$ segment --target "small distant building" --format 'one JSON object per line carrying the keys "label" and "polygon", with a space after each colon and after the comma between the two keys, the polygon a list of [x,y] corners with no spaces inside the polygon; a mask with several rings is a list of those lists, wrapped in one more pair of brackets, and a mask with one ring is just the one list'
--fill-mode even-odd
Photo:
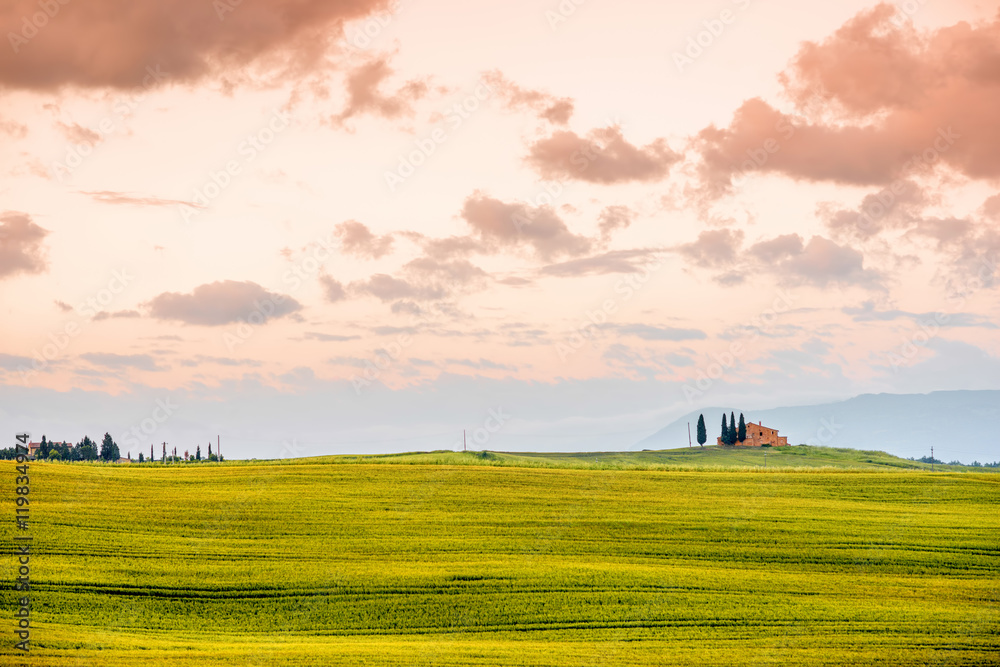
{"label": "small distant building", "polygon": [[123,463],[130,463],[133,461],[129,458],[119,458],[116,462],[120,464]]}
{"label": "small distant building", "polygon": [[[761,422],[755,423],[750,422],[746,424],[746,441],[736,444],[740,446],[759,447],[766,444],[772,446],[788,446],[787,436],[778,436],[778,430],[762,426]],[[721,436],[717,440],[717,445],[722,446]]]}
{"label": "small distant building", "polygon": [[[41,442],[29,442],[28,446],[28,450],[29,456],[35,458],[41,446]],[[48,441],[50,448],[54,445],[66,445],[72,449],[73,445],[69,443],[65,442],[58,443],[54,441]]]}

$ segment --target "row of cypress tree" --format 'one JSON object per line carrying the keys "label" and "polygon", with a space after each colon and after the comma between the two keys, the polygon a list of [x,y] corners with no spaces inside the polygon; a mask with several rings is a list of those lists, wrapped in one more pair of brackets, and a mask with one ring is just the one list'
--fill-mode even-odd
{"label": "row of cypress tree", "polygon": [[746,441],[746,426],[743,413],[740,414],[738,427],[736,421],[735,414],[731,412],[729,424],[727,425],[725,413],[722,418],[721,434],[722,444],[731,446]]}
{"label": "row of cypress tree", "polygon": [[[746,426],[744,416],[742,412],[739,418],[738,427],[736,421],[735,414],[731,413],[729,422],[724,413],[722,417],[721,436],[721,441],[723,445],[734,445],[746,441]],[[704,415],[700,414],[697,424],[697,440],[700,446],[704,446],[707,441],[707,430]]]}

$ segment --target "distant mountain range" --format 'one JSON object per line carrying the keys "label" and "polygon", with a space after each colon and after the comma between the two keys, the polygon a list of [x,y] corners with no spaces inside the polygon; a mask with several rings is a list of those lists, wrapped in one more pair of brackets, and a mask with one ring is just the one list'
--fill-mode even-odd
{"label": "distant mountain range", "polygon": [[[743,410],[747,422],[761,422],[787,436],[789,444],[807,444],[868,450],[878,450],[904,457],[929,456],[933,446],[935,458],[948,462],[952,460],[990,462],[1000,460],[1000,391],[948,391],[925,394],[865,394],[842,402],[751,411]],[[634,445],[634,449],[663,449],[687,446],[689,421],[692,441],[697,447],[696,426],[699,414],[705,414],[709,444],[714,445],[720,432],[722,415],[734,412],[738,420],[741,410],[733,407],[715,407],[694,411]]]}

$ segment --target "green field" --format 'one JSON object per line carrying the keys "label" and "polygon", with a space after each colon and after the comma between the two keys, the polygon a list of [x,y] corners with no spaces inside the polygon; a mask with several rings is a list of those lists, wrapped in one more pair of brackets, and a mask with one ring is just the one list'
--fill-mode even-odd
{"label": "green field", "polygon": [[[4,586],[0,665],[657,665],[999,665],[1000,659],[1000,477],[996,473],[906,471],[868,453],[801,449],[804,454],[770,452],[767,472],[752,458],[763,453],[706,448],[702,453],[659,452],[595,455],[424,454],[389,457],[161,466],[31,463],[34,649],[26,660],[12,651],[14,592]],[[14,462],[3,461],[0,491],[4,553],[12,553]],[[6,555],[6,579],[14,579],[14,557]]]}
{"label": "green field", "polygon": [[1000,472],[999,468],[989,468],[925,463],[901,458],[882,452],[800,445],[774,448],[698,446],[683,449],[603,452],[568,453],[457,452],[443,451],[384,455],[316,457],[308,460],[319,463],[359,463],[500,466],[592,469],[599,470],[629,469],[664,470],[750,471],[759,468],[797,470],[824,468],[830,469],[993,472]]}

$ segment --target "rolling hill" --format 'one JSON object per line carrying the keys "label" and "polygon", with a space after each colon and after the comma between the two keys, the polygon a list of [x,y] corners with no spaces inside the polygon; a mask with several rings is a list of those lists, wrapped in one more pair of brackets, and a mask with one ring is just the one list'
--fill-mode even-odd
{"label": "rolling hill", "polygon": [[[933,446],[935,458],[945,461],[958,460],[967,463],[977,460],[984,463],[1000,460],[1000,439],[997,434],[1000,421],[1000,391],[950,391],[911,395],[865,394],[842,402],[751,411],[743,411],[748,422],[762,422],[786,435],[790,444],[804,444],[864,450],[882,450],[904,458],[928,456]],[[740,408],[714,407],[691,412],[635,445],[632,449],[666,449],[686,446],[688,442],[687,425],[690,421],[693,435],[699,414],[705,414],[710,444],[714,444],[719,432],[722,412],[740,414]]]}
{"label": "rolling hill", "polygon": [[274,464],[293,465],[309,463],[355,464],[477,466],[609,470],[729,470],[738,471],[767,468],[773,470],[834,469],[868,471],[874,470],[917,471],[922,470],[1000,472],[1000,468],[975,468],[967,466],[935,465],[904,459],[879,451],[869,451],[844,448],[815,447],[806,445],[775,448],[725,448],[714,446],[696,447],[662,450],[561,453],[557,452],[455,452],[448,450],[379,455],[318,457],[275,461]]}

